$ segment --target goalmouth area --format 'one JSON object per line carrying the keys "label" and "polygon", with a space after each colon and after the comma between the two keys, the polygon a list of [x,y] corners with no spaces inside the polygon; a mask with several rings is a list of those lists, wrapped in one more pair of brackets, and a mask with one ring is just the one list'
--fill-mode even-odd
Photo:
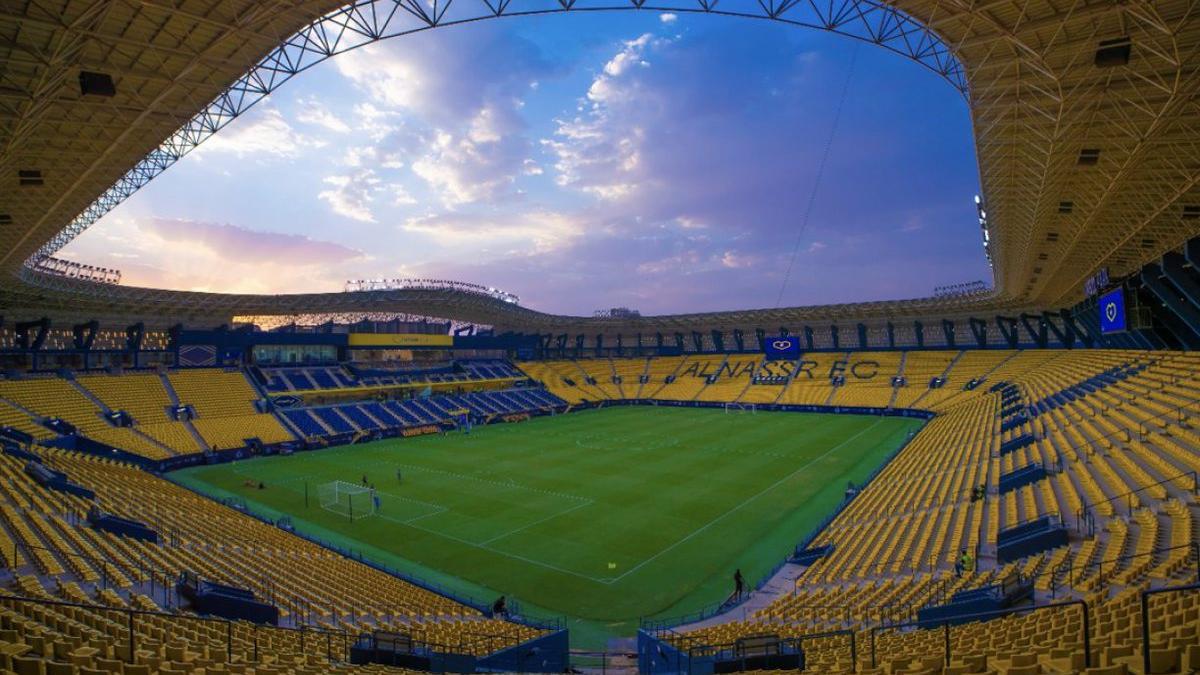
{"label": "goalmouth area", "polygon": [[[536,613],[567,616],[576,643],[600,643],[603,637],[633,635],[641,618],[677,616],[720,602],[730,593],[735,568],[752,584],[777,566],[795,546],[841,502],[848,481],[862,482],[924,422],[903,417],[757,411],[753,414],[725,414],[721,409],[621,406],[476,428],[472,432],[404,438],[187,469],[169,474],[171,479],[217,499],[239,497],[253,513],[273,519],[290,515],[295,529],[398,570],[488,602],[502,593]],[[351,515],[346,500],[371,509]],[[369,492],[372,486],[378,498],[377,510]]]}

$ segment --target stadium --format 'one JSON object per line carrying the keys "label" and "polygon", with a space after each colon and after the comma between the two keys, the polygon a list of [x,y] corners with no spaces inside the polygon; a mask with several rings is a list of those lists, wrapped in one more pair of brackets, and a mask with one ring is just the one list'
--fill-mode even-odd
{"label": "stadium", "polygon": [[[20,0],[0,8],[0,666],[19,675],[501,672],[1006,674],[1200,673],[1200,90],[1200,5],[1184,0],[1051,2],[666,0],[259,2],[251,0]],[[965,101],[979,178],[969,235],[982,240],[990,281],[951,284],[923,297],[659,313],[618,308],[589,315],[538,310],[493,280],[415,275],[349,281],[341,291],[258,293],[132,285],[116,267],[78,260],[63,249],[197,150],[278,90],[321,75],[320,65],[451,28],[565,15],[582,43],[592,22],[613,13],[742,21],[827,34],[914,68]]]}

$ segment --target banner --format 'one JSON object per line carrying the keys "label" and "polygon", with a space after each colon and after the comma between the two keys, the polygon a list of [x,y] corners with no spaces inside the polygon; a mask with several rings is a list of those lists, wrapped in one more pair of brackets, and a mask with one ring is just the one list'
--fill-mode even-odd
{"label": "banner", "polygon": [[410,347],[453,347],[453,337],[449,335],[390,333],[351,333],[348,337],[348,346],[353,347],[401,348]]}
{"label": "banner", "polygon": [[1101,333],[1106,334],[1127,331],[1125,302],[1123,288],[1120,287],[1103,295],[1099,300],[1100,323]]}
{"label": "banner", "polygon": [[211,367],[217,365],[217,350],[215,345],[186,345],[179,348],[178,353],[178,366],[183,367]]}
{"label": "banner", "polygon": [[766,360],[794,360],[798,358],[800,354],[800,341],[798,337],[794,336],[782,337],[784,336],[767,336],[763,338],[763,348]]}

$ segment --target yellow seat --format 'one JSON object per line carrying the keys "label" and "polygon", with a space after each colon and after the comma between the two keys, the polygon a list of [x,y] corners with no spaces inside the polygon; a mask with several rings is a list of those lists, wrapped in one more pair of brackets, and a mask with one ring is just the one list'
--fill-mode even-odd
{"label": "yellow seat", "polygon": [[51,660],[44,663],[46,675],[76,675],[77,669],[73,664]]}
{"label": "yellow seat", "polygon": [[33,657],[26,657],[16,656],[11,659],[13,672],[17,675],[45,675],[45,668],[41,659]]}
{"label": "yellow seat", "polygon": [[1084,671],[1085,675],[1129,675],[1129,670],[1126,664],[1122,663],[1116,665],[1090,668]]}

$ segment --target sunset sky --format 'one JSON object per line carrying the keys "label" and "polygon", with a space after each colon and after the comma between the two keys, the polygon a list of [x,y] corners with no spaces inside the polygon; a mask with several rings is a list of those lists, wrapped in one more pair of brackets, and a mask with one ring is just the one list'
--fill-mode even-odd
{"label": "sunset sky", "polygon": [[[663,313],[907,298],[930,295],[936,285],[991,279],[973,209],[978,179],[966,102],[945,80],[901,56],[836,35],[761,21],[652,12],[620,12],[487,21],[394,39],[342,54],[299,76],[188,155],[62,250],[60,257],[122,270],[124,284],[184,289],[268,293],[340,291],[348,278],[437,277],[491,285],[521,295],[523,305],[543,311],[582,314],[617,305]],[[816,190],[817,169],[828,144],[828,160]],[[843,112],[831,134],[843,90]]]}

